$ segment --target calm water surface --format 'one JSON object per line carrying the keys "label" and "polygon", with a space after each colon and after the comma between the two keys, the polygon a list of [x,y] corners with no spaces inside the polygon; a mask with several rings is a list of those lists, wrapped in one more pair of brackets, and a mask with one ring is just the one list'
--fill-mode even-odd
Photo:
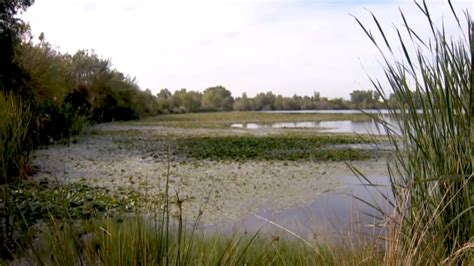
{"label": "calm water surface", "polygon": [[[241,222],[223,227],[225,231],[232,232],[237,231],[243,233],[253,234],[259,231],[273,235],[286,236],[292,236],[279,226],[288,229],[302,237],[309,240],[321,238],[330,239],[336,241],[345,241],[351,238],[357,241],[372,238],[384,232],[381,214],[363,202],[359,199],[378,205],[388,213],[392,210],[391,206],[384,196],[393,201],[388,177],[372,177],[371,181],[378,185],[377,188],[369,186],[354,176],[345,176],[340,178],[344,185],[339,189],[323,193],[316,197],[314,201],[305,206],[283,209],[262,209],[255,214],[250,215]],[[215,226],[208,229],[222,231],[222,227]]]}
{"label": "calm water surface", "polygon": [[[254,130],[263,129],[315,129],[320,132],[331,133],[341,133],[370,134],[383,135],[387,133],[382,126],[373,119],[365,121],[339,120],[329,121],[307,121],[289,122],[267,123],[236,123],[231,125],[232,128],[238,128]],[[262,111],[268,113],[306,114],[308,113],[313,114],[359,114],[364,113],[384,115],[384,119],[389,122],[389,123],[398,134],[400,132],[399,128],[395,120],[389,114],[389,110],[362,110],[364,111],[356,110],[297,110],[293,111]]]}
{"label": "calm water surface", "polygon": [[[305,206],[283,209],[263,209],[254,214],[249,216],[239,223],[226,226],[227,231],[238,231],[251,234],[261,230],[270,234],[291,236],[279,227],[282,226],[307,239],[317,239],[323,236],[338,240],[346,241],[349,235],[357,240],[366,237],[373,237],[384,232],[381,214],[362,201],[366,201],[377,205],[389,213],[392,209],[388,199],[393,202],[393,196],[391,192],[389,177],[373,177],[369,179],[379,186],[375,187],[369,186],[354,176],[344,176],[339,178],[344,185],[336,190],[326,192],[316,196],[315,200]],[[335,133],[378,134],[386,134],[385,130],[374,119],[366,121],[353,121],[349,120],[335,121],[313,121],[266,123],[237,123],[230,126],[234,128],[240,128],[252,130],[267,129],[315,129],[319,132]],[[309,113],[340,114],[362,113],[356,110],[300,110],[298,111],[269,111],[273,113]],[[394,119],[386,115],[385,119],[392,125],[396,132],[400,132]],[[363,110],[367,113],[380,113],[376,110]],[[381,110],[381,114],[388,114],[387,110]],[[222,230],[222,227],[210,227],[218,230]]]}
{"label": "calm water surface", "polygon": [[301,114],[305,113],[324,114],[359,114],[363,113],[376,114],[378,113],[383,114],[389,114],[389,110],[379,110],[371,109],[357,110],[346,109],[342,110],[289,110],[269,111],[263,111],[261,112],[268,113],[288,113]]}
{"label": "calm water surface", "polygon": [[[378,123],[374,119],[367,121],[353,121],[349,120],[331,121],[312,121],[292,122],[264,123],[236,123],[231,125],[232,128],[242,128],[254,130],[269,128],[276,129],[316,129],[320,132],[331,133],[336,133],[375,134],[386,134],[384,128]],[[394,120],[389,123],[395,128],[397,133],[399,131]]]}

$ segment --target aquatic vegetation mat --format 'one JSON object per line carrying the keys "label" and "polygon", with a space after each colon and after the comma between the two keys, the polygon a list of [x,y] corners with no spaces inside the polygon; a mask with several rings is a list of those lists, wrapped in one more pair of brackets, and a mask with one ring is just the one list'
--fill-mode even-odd
{"label": "aquatic vegetation mat", "polygon": [[350,149],[336,149],[330,145],[341,144],[350,144],[365,143],[362,139],[352,136],[340,136],[319,135],[315,136],[267,136],[263,137],[247,136],[205,137],[195,137],[177,140],[177,154],[189,158],[199,159],[220,160],[288,160],[292,161],[299,160],[328,161],[360,160],[371,158],[375,153],[374,151]]}

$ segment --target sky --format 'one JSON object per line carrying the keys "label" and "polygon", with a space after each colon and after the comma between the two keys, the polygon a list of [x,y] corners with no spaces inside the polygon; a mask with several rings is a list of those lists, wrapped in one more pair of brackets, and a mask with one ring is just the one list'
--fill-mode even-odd
{"label": "sky", "polygon": [[[137,79],[139,86],[155,93],[164,88],[174,91],[183,88],[200,91],[215,85],[222,85],[232,92],[233,96],[239,96],[244,92],[251,97],[260,92],[272,91],[285,96],[300,95],[312,95],[316,90],[326,97],[349,97],[350,92],[356,89],[373,89],[368,76],[384,80],[380,55],[352,16],[357,17],[375,33],[377,29],[370,15],[370,10],[378,17],[391,42],[397,43],[393,28],[402,24],[399,9],[403,10],[407,19],[421,36],[428,36],[429,28],[424,17],[412,1],[376,0],[204,0],[195,1],[169,0],[37,0],[20,18],[29,23],[35,37],[44,31],[45,39],[63,52],[72,53],[80,49],[94,50],[98,55],[111,60],[114,68]],[[455,35],[459,32],[446,1],[433,0],[427,2],[435,21],[444,23],[447,30]],[[469,0],[453,0],[453,5],[463,18],[462,11],[467,9],[473,15],[474,4]]]}

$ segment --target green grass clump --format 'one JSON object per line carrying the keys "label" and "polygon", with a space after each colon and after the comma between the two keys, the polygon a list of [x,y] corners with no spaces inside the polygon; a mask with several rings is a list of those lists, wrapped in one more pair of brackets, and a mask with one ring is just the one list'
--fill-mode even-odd
{"label": "green grass clump", "polygon": [[[298,240],[256,234],[247,236],[206,234],[193,232],[192,230],[170,231],[158,223],[151,223],[139,218],[132,218],[120,223],[109,219],[93,221],[89,224],[79,227],[53,220],[41,236],[42,242],[32,247],[35,255],[30,259],[36,263],[46,265],[69,265],[73,264],[98,265],[337,265],[352,265],[365,259],[367,263],[376,263],[376,247],[362,247],[358,249],[353,249],[349,247],[338,247],[315,245],[308,245]],[[366,258],[366,254],[373,254]]]}
{"label": "green grass clump", "polygon": [[473,138],[472,131],[473,127],[474,91],[473,84],[474,22],[466,10],[466,24],[460,20],[451,3],[449,5],[461,32],[459,40],[451,39],[444,27],[439,28],[434,24],[427,4],[416,4],[427,20],[432,35],[429,40],[422,40],[411,27],[402,12],[403,28],[406,32],[406,38],[396,29],[403,54],[403,59],[397,59],[391,43],[386,40],[386,34],[375,17],[375,22],[384,41],[381,46],[372,33],[362,26],[364,30],[382,54],[385,61],[385,74],[396,99],[391,107],[380,82],[374,81],[375,86],[393,115],[397,118],[402,131],[400,135],[390,130],[391,126],[385,123],[389,140],[396,148],[396,160],[389,168],[395,200],[395,213],[386,215],[390,217],[392,234],[386,253],[387,260],[399,264],[437,264],[442,262],[452,264],[464,263],[469,264],[474,259],[474,174]]}
{"label": "green grass clump", "polygon": [[178,139],[177,144],[178,155],[201,160],[205,159],[214,160],[293,160],[333,161],[354,160],[359,160],[366,159],[371,157],[371,152],[366,150],[342,149],[336,149],[330,145],[343,144],[364,143],[363,139],[352,136],[322,135],[304,136],[292,135],[288,136],[284,135],[266,136],[262,137],[252,136],[235,136],[213,137],[194,137]]}
{"label": "green grass clump", "polygon": [[3,257],[10,257],[19,247],[28,243],[30,236],[35,234],[37,226],[46,223],[52,219],[57,219],[63,221],[83,221],[103,217],[113,217],[121,220],[126,213],[131,213],[140,208],[148,201],[140,193],[131,191],[126,192],[113,192],[107,189],[92,187],[79,183],[75,183],[57,186],[43,182],[33,182],[21,181],[2,185],[0,192],[0,225],[0,229],[2,233],[0,251]]}
{"label": "green grass clump", "polygon": [[29,128],[32,118],[32,114],[28,106],[24,105],[18,98],[11,93],[0,92],[0,204],[3,208],[0,209],[0,256],[8,255],[8,249],[14,246],[13,240],[15,231],[13,224],[17,223],[19,218],[2,210],[11,206],[15,206],[11,204],[13,199],[7,184],[23,178],[31,171],[31,167],[29,157],[32,147],[28,138]]}
{"label": "green grass clump", "polygon": [[32,114],[28,106],[24,104],[16,97],[12,93],[6,94],[0,91],[0,184],[8,183],[16,179],[26,176],[29,171],[29,155],[32,147],[31,147],[28,136],[29,128],[32,118]]}
{"label": "green grass clump", "polygon": [[113,216],[115,214],[133,211],[143,200],[141,194],[135,191],[119,192],[110,191],[108,188],[93,187],[80,183],[75,183],[60,185],[49,184],[47,181],[37,182],[18,182],[10,184],[5,187],[12,199],[8,204],[13,208],[8,210],[4,204],[0,210],[3,213],[8,211],[13,212],[16,216],[21,216],[24,223],[31,225],[41,220],[49,220],[51,216],[60,219],[87,219],[95,217],[99,215],[108,216]]}

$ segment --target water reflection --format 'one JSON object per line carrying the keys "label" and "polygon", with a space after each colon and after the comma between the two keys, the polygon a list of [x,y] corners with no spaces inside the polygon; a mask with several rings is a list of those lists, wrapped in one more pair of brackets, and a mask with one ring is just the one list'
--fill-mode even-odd
{"label": "water reflection", "polygon": [[388,201],[383,197],[385,196],[392,200],[392,195],[390,192],[389,179],[385,177],[372,178],[379,185],[378,190],[373,187],[367,186],[359,181],[356,177],[341,177],[346,185],[342,188],[336,191],[324,193],[311,203],[303,207],[291,208],[279,211],[271,210],[262,210],[255,216],[250,216],[244,221],[242,225],[246,230],[252,231],[265,225],[265,230],[276,233],[282,230],[269,224],[264,219],[270,220],[289,229],[298,234],[306,237],[307,239],[315,233],[324,234],[327,236],[333,236],[346,235],[353,232],[357,238],[362,235],[371,236],[377,235],[383,232],[383,218],[378,211],[359,200],[361,199],[372,204],[377,204],[387,212],[391,212],[391,207]]}
{"label": "water reflection", "polygon": [[[316,129],[321,132],[332,133],[348,133],[365,134],[369,133],[386,135],[386,132],[382,126],[376,121],[373,119],[368,121],[353,121],[349,120],[329,121],[311,121],[293,122],[263,123],[236,123],[231,125],[232,128],[242,128],[255,130],[268,128],[275,129]],[[386,120],[394,127],[396,132],[400,132],[393,119],[387,118]]]}
{"label": "water reflection", "polygon": [[[224,231],[232,232],[236,230],[242,233],[254,234],[258,231],[280,236],[289,235],[287,229],[308,240],[314,239],[319,241],[323,239],[335,241],[346,241],[350,239],[356,241],[367,239],[384,233],[383,218],[381,214],[358,199],[377,205],[387,213],[391,212],[392,208],[387,199],[393,201],[388,177],[372,177],[371,180],[378,185],[377,188],[366,185],[354,176],[339,177],[345,185],[336,191],[326,192],[320,195],[312,202],[306,206],[290,208],[281,210],[269,209],[261,210],[236,224],[225,226]],[[208,230],[223,230],[218,227],[209,227]]]}

